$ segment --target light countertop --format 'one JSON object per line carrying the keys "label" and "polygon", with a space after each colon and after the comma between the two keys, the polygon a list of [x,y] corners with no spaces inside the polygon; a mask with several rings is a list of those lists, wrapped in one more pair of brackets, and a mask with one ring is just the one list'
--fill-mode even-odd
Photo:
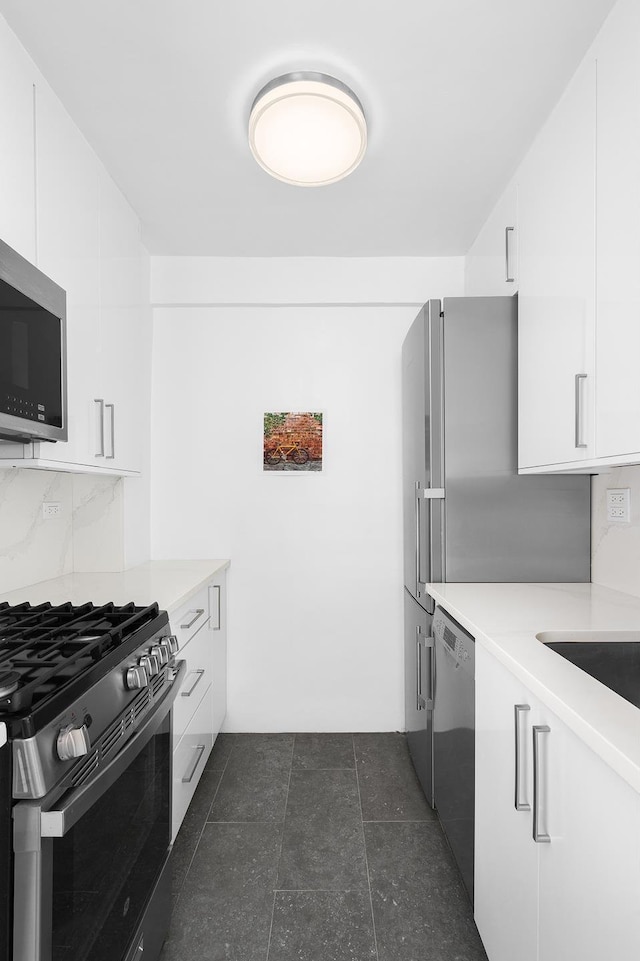
{"label": "light countertop", "polygon": [[72,573],[17,589],[0,595],[0,600],[15,604],[27,601],[35,605],[47,601],[53,604],[61,604],[69,601],[75,604],[90,602],[102,604],[112,601],[117,604],[124,604],[132,601],[139,605],[146,605],[157,601],[161,609],[173,612],[217,573],[230,565],[227,559],[207,560],[172,560],[152,561],[120,572],[106,573]]}
{"label": "light countertop", "polygon": [[587,630],[640,630],[640,598],[591,584],[447,584],[428,584],[430,595],[500,661],[595,752],[636,790],[640,793],[640,710],[552,651],[547,649],[535,636],[542,631]]}

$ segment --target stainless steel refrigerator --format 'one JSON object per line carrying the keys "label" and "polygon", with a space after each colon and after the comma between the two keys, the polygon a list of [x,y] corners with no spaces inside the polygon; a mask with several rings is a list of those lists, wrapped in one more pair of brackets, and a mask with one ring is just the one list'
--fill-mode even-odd
{"label": "stainless steel refrigerator", "polygon": [[[434,654],[431,625],[434,606],[423,585],[429,582],[577,582],[590,580],[590,477],[582,475],[517,475],[517,297],[435,299],[427,303],[413,322],[403,346],[403,424],[405,639],[405,687],[406,731],[414,766],[429,802],[437,806],[437,784],[433,775],[432,722],[434,692]],[[540,370],[540,391],[544,391],[544,371]]]}

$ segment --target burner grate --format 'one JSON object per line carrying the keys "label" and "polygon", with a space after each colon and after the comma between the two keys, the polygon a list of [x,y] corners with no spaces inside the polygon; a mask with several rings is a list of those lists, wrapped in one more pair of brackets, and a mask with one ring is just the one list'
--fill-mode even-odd
{"label": "burner grate", "polygon": [[93,674],[97,665],[114,652],[140,628],[154,620],[159,612],[157,603],[143,608],[132,603],[121,606],[111,603],[104,605],[86,604],[75,606],[70,603],[56,606],[47,603],[35,606],[26,603],[13,606],[0,602],[0,674],[18,675],[18,689],[7,696],[0,696],[0,714],[25,711],[63,692],[84,676]]}

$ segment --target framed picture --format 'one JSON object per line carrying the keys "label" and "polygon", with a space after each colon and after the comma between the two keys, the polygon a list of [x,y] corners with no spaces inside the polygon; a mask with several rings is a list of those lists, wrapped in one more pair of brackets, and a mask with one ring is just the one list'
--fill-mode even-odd
{"label": "framed picture", "polygon": [[297,472],[321,471],[323,459],[323,414],[319,412],[266,412],[263,421],[263,471]]}

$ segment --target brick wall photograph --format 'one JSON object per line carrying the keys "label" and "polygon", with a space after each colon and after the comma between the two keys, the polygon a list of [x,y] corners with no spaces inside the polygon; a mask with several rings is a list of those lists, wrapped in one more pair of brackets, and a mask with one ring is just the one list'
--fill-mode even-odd
{"label": "brick wall photograph", "polygon": [[266,471],[278,470],[283,471],[322,471],[323,437],[323,415],[318,412],[271,412],[264,414],[263,466]]}

